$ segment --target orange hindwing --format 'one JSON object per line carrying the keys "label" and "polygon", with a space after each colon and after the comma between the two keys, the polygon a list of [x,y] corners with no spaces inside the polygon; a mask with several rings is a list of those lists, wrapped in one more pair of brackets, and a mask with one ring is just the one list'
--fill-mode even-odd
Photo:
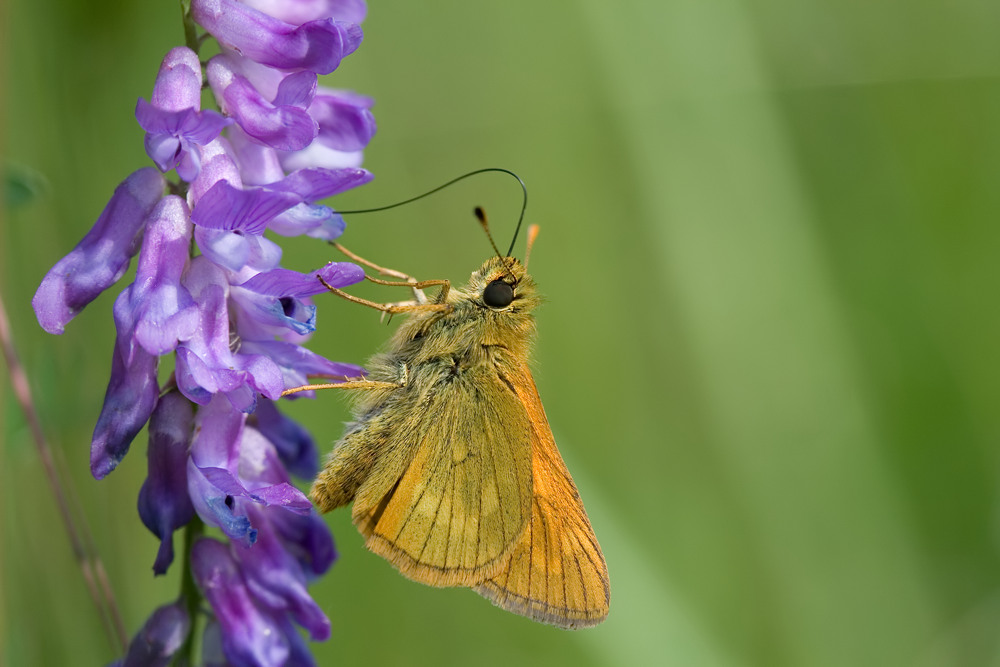
{"label": "orange hindwing", "polygon": [[567,629],[596,625],[605,619],[609,610],[610,589],[606,563],[576,487],[557,449],[534,382],[527,368],[523,366],[511,383],[532,424],[531,445],[533,492],[531,515],[528,524],[513,550],[507,567],[474,588],[478,592],[506,610]]}

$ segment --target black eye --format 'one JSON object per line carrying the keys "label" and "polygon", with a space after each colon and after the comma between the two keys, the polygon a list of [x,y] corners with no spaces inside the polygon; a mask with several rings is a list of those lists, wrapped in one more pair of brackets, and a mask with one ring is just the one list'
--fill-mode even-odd
{"label": "black eye", "polygon": [[514,296],[513,287],[502,280],[498,279],[490,283],[485,289],[483,293],[483,300],[486,305],[492,308],[498,309],[507,307],[513,300]]}

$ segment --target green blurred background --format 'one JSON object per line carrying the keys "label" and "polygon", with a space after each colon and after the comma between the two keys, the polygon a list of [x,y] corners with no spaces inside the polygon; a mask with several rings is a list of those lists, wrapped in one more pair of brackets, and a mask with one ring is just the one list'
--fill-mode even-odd
{"label": "green blurred background", "polygon": [[[342,209],[395,202],[477,167],[505,165],[530,185],[529,221],[542,225],[531,268],[548,301],[540,313],[535,375],[558,443],[580,489],[607,557],[613,589],[611,618],[597,628],[569,634],[500,611],[467,590],[436,590],[409,582],[364,548],[345,510],[329,516],[342,558],[312,590],[333,621],[333,638],[313,647],[320,664],[544,665],[1000,665],[1000,522],[998,496],[1000,404],[1000,187],[1000,4],[973,0],[817,0],[435,3],[372,2],[363,45],[327,83],[375,96],[379,132],[366,154],[375,182],[333,202]],[[40,331],[29,301],[44,272],[85,234],[118,182],[147,161],[132,113],[137,96],[148,96],[162,54],[182,40],[178,6],[170,2],[11,1],[3,7],[5,168],[34,193],[16,207],[9,199],[0,233],[2,290],[45,425],[90,525],[130,633],[178,590],[179,568],[156,580],[150,572],[157,544],[137,519],[134,500],[145,473],[144,438],[111,477],[96,483],[88,472],[88,442],[106,386],[113,335],[110,294],[93,303],[59,338]],[[15,665],[102,664],[116,657],[93,611],[21,414],[2,381],[0,662]],[[361,254],[421,277],[463,280],[490,252],[470,209],[485,206],[501,246],[509,239],[520,201],[517,185],[498,176],[474,178],[409,208],[351,219],[344,243]],[[311,347],[333,358],[362,363],[391,333],[374,312],[320,296],[320,329]],[[348,412],[339,394],[291,407],[324,446],[338,437]],[[286,244],[285,266],[307,271],[334,256],[319,242],[298,239]],[[386,300],[379,288],[358,287],[357,293]]]}

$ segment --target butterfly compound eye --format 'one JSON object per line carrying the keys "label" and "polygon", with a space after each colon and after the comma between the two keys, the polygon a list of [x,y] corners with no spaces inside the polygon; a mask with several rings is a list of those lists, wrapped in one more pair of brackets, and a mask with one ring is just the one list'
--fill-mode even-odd
{"label": "butterfly compound eye", "polygon": [[483,300],[485,304],[491,308],[497,309],[507,307],[513,300],[514,294],[512,286],[502,280],[498,279],[493,281],[487,285],[483,293]]}

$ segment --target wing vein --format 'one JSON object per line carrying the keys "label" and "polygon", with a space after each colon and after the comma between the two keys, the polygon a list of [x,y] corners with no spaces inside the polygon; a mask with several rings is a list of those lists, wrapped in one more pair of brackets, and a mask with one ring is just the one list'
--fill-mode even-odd
{"label": "wing vein", "polygon": [[[433,528],[437,523],[440,510],[444,498],[444,494],[440,494],[437,505],[433,514],[433,518],[431,522],[431,527],[427,532],[425,536],[424,541],[419,554],[415,559],[419,561],[421,559],[429,541],[433,533]],[[446,462],[451,456],[440,456],[438,465],[435,469],[434,477],[442,466],[443,468]],[[430,485],[426,485],[422,491],[421,498],[423,497],[423,494]],[[445,446],[444,451],[447,452],[449,448]],[[450,437],[447,444],[452,444]],[[454,478],[452,482],[454,485]]]}

